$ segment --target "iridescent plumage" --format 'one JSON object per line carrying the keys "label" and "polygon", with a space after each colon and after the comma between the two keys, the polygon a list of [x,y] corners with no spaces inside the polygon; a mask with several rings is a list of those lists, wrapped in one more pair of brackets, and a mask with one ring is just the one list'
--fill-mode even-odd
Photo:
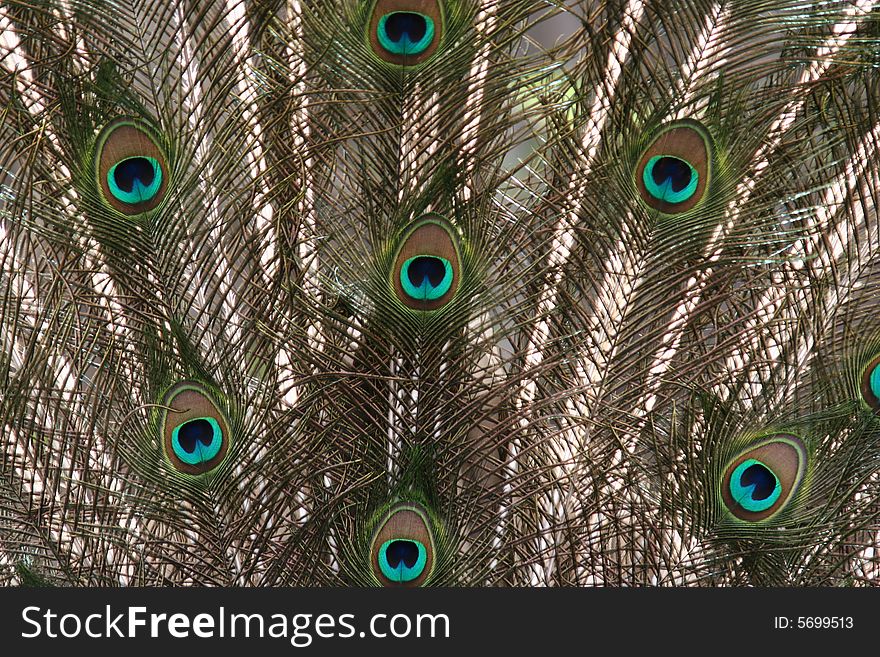
{"label": "iridescent plumage", "polygon": [[876,270],[880,261],[880,8],[871,2],[722,2],[447,0],[149,2],[8,0],[0,4],[0,507],[0,581],[90,585],[850,585],[876,582],[880,531],[880,316]]}

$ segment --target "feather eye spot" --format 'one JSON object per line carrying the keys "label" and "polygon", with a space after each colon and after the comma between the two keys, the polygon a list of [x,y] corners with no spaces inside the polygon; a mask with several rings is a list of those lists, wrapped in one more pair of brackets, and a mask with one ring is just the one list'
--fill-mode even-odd
{"label": "feather eye spot", "polygon": [[643,152],[636,170],[636,186],[643,201],[651,208],[665,214],[673,215],[686,212],[696,207],[705,195],[711,171],[711,141],[705,129],[694,121],[681,121],[666,127]]}
{"label": "feather eye spot", "polygon": [[378,558],[379,566],[382,574],[388,581],[403,584],[415,580],[423,573],[427,563],[427,548],[421,541],[406,539],[392,539],[384,542],[380,548]]}
{"label": "feather eye spot", "polygon": [[722,482],[722,499],[726,507],[736,518],[749,522],[757,522],[768,519],[783,508],[799,488],[806,468],[806,448],[798,437],[787,434],[779,434],[761,442],[740,454],[727,465]]}
{"label": "feather eye spot", "polygon": [[209,462],[216,457],[222,447],[223,441],[223,433],[217,420],[211,416],[189,420],[175,426],[172,432],[172,448],[175,455],[179,460],[192,466],[196,466]]}
{"label": "feather eye spot", "polygon": [[748,511],[759,513],[771,507],[781,494],[782,488],[778,478],[768,466],[761,462],[754,459],[747,459],[734,470],[730,480],[730,493],[737,505]]}
{"label": "feather eye spot", "polygon": [[373,535],[370,551],[370,565],[376,580],[384,586],[393,587],[399,586],[408,587],[422,586],[432,574],[435,560],[435,542],[425,511],[419,506],[412,504],[400,504],[389,510]]}
{"label": "feather eye spot", "polygon": [[451,288],[454,276],[451,262],[445,258],[427,255],[420,255],[408,259],[403,264],[400,272],[401,286],[406,294],[412,299],[422,301],[432,301],[442,297]]}
{"label": "feather eye spot", "polygon": [[107,183],[113,197],[122,202],[131,205],[146,203],[155,197],[161,186],[163,178],[162,170],[156,158],[139,156],[124,159],[113,165],[107,173]]}
{"label": "feather eye spot", "polygon": [[427,49],[433,40],[435,31],[434,21],[428,16],[413,12],[393,12],[380,17],[377,28],[377,36],[380,44],[385,50],[394,55],[411,56],[419,55]]}
{"label": "feather eye spot", "polygon": [[196,382],[186,381],[177,384],[166,394],[164,404],[167,408],[164,412],[162,423],[163,444],[166,457],[173,467],[180,472],[191,475],[200,475],[214,470],[226,456],[230,440],[230,434],[228,422],[206,388]]}
{"label": "feather eye spot", "polygon": [[863,372],[861,380],[861,391],[862,397],[866,404],[875,412],[880,412],[880,356],[876,356],[868,365]]}
{"label": "feather eye spot", "polygon": [[394,260],[391,285],[398,300],[405,306],[414,310],[429,311],[441,308],[453,299],[459,286],[461,267],[457,240],[451,226],[439,215],[429,214],[417,221],[404,236]]}
{"label": "feather eye spot", "polygon": [[108,205],[119,212],[131,216],[139,215],[154,209],[160,205],[167,189],[167,159],[148,127],[131,119],[121,119],[105,127],[98,139],[96,155],[96,177],[101,198]]}
{"label": "feather eye spot", "polygon": [[689,199],[695,192],[698,185],[699,175],[695,168],[686,161],[673,156],[661,155],[654,155],[648,162],[644,169],[643,180],[645,187],[650,195],[656,200],[671,204],[681,203]]}
{"label": "feather eye spot", "polygon": [[443,14],[441,4],[436,0],[377,0],[372,10],[368,31],[369,43],[374,53],[385,62],[396,65],[409,66],[419,64],[427,60],[437,51],[443,33]]}

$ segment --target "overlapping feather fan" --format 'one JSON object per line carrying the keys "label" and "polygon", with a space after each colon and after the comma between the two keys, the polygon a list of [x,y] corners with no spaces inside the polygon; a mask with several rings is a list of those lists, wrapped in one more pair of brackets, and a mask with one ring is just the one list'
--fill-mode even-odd
{"label": "overlapping feather fan", "polygon": [[880,571],[880,221],[880,6],[866,1],[685,1],[365,0],[187,1],[5,0],[0,9],[0,440],[0,582],[88,585],[861,585],[875,582]]}

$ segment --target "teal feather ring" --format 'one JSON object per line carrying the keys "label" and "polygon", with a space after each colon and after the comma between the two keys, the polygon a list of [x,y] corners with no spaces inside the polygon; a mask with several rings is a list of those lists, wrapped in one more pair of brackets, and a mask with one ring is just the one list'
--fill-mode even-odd
{"label": "teal feather ring", "polygon": [[721,482],[721,497],[728,510],[738,519],[753,523],[765,520],[782,510],[798,492],[803,481],[807,463],[807,451],[802,439],[790,434],[778,434],[764,440],[741,453],[728,464]]}
{"label": "teal feather ring", "polygon": [[441,2],[437,0],[377,0],[371,12],[368,23],[368,42],[374,54],[386,63],[403,66],[413,66],[429,60],[437,51],[440,45],[444,31],[444,14]]}
{"label": "teal feather ring", "polygon": [[228,452],[231,433],[227,419],[207,388],[194,381],[183,381],[172,387],[165,396],[164,403],[168,410],[163,411],[161,427],[162,441],[165,457],[174,469],[187,475],[201,475],[212,471],[220,465]]}
{"label": "teal feather ring", "polygon": [[139,215],[157,208],[165,198],[168,185],[168,164],[163,150],[149,128],[140,121],[124,118],[111,123],[102,130],[97,142],[95,162],[98,191],[104,203],[120,213],[131,216]]}
{"label": "teal feather ring", "polygon": [[653,209],[667,215],[680,214],[694,209],[705,196],[710,178],[713,149],[708,132],[697,121],[677,121],[663,128],[643,152],[635,171],[635,184],[643,202]]}
{"label": "teal feather ring", "polygon": [[373,536],[370,549],[370,566],[376,580],[384,586],[395,586],[414,587],[423,585],[430,577],[433,571],[436,558],[436,543],[427,514],[421,506],[413,503],[401,503],[391,508],[380,523]]}
{"label": "teal feather ring", "polygon": [[405,306],[414,310],[431,311],[444,307],[454,298],[460,285],[462,269],[457,237],[451,225],[441,216],[429,213],[416,222],[403,237],[394,259],[391,271],[391,284],[396,297]]}

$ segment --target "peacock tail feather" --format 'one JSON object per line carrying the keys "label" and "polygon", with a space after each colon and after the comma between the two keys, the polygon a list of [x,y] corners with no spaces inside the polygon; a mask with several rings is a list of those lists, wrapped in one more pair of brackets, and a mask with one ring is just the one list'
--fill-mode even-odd
{"label": "peacock tail feather", "polygon": [[146,0],[3,0],[0,14],[0,583],[84,585],[357,585],[376,586],[871,585],[880,574],[880,259],[880,5],[872,1],[432,0]]}

